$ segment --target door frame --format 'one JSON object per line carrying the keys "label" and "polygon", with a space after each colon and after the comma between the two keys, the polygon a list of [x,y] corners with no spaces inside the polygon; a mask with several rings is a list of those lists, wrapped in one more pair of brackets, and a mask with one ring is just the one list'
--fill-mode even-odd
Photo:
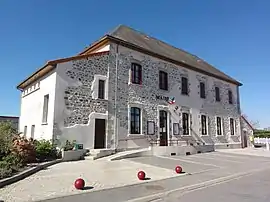
{"label": "door frame", "polygon": [[157,108],[157,131],[158,137],[157,139],[159,144],[157,145],[160,146],[160,123],[159,119],[160,113],[158,113],[162,110],[167,112],[167,146],[169,146],[169,139],[171,130],[170,129],[170,115],[171,117],[170,111],[168,106],[159,105]]}
{"label": "door frame", "polygon": [[107,131],[108,127],[108,113],[100,113],[92,112],[89,116],[90,122],[89,127],[93,129],[90,132],[90,133],[92,140],[92,147],[94,150],[95,138],[95,119],[105,119],[105,147],[104,149],[108,148],[108,129]]}
{"label": "door frame", "polygon": [[95,133],[97,132],[96,129],[97,128],[95,128],[94,141],[94,149],[105,149],[107,148],[106,143],[107,142],[106,137],[106,127],[107,123],[106,119],[95,118],[95,126],[96,127],[97,120],[101,120],[104,121],[104,137],[102,137],[103,141],[102,148],[95,148],[96,146],[95,142],[96,144],[96,135],[99,136]]}

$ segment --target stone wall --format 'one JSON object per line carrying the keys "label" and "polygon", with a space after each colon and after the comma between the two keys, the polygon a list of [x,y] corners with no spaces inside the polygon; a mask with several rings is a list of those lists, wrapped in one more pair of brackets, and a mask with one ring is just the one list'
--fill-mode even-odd
{"label": "stone wall", "polygon": [[[55,113],[53,135],[55,139],[60,139],[61,144],[67,140],[75,140],[79,143],[83,143],[85,147],[90,149],[94,147],[94,140],[95,130],[94,126],[95,122],[95,118],[101,118],[108,119],[108,76],[109,54],[108,52],[91,56],[87,58],[80,59],[64,63],[58,64],[57,69],[57,76],[55,108]],[[98,79],[101,78],[105,80],[105,99],[97,99],[98,89]],[[106,136],[108,136],[107,132]]]}
{"label": "stone wall", "polygon": [[[117,44],[110,44],[110,70],[115,72],[116,62],[116,56],[118,51],[118,90],[117,95],[119,126],[118,136],[120,147],[127,147],[122,143],[135,137],[129,134],[129,106],[139,106],[142,111],[142,135],[136,135],[136,139],[155,140],[159,139],[158,134],[159,126],[158,111],[163,108],[169,112],[168,139],[175,140],[195,140],[207,144],[239,144],[241,140],[240,135],[241,131],[239,121],[240,116],[238,109],[239,107],[237,94],[238,88],[237,86],[172,64],[158,59],[120,46],[117,48]],[[173,123],[177,123],[182,124],[182,117],[180,113],[184,111],[189,112],[191,120],[190,126],[190,131],[191,135],[187,136],[181,135],[177,136],[173,135],[172,128]],[[133,61],[140,63],[143,69],[143,80],[141,85],[132,84],[129,82],[130,76],[130,68]],[[159,89],[159,70],[167,71],[169,80],[169,91],[164,91]],[[200,114],[206,114],[208,118],[208,135],[201,136]],[[189,96],[181,95],[181,76],[187,77],[189,82]],[[216,116],[220,116],[222,120],[223,135],[216,136]],[[155,129],[155,135],[147,136],[147,121],[154,121],[156,126]],[[206,84],[206,99],[201,99],[199,93],[199,82],[203,80]],[[169,105],[166,100],[157,99],[157,96],[175,97],[176,101],[175,105]],[[235,136],[230,135],[229,118],[234,118],[235,122]],[[215,86],[220,87],[220,92],[221,102],[215,102]],[[113,98],[115,77],[110,78],[110,92],[112,92],[110,98]],[[233,104],[228,104],[228,92],[229,88],[233,93]],[[110,112],[111,105],[109,107],[109,116],[114,117],[114,114]],[[182,132],[180,127],[180,133]]]}

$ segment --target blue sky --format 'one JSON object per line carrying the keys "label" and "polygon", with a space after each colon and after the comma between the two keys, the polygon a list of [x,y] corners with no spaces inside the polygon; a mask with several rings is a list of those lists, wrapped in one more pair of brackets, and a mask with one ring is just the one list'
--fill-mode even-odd
{"label": "blue sky", "polygon": [[221,70],[245,84],[241,88],[241,104],[243,112],[252,120],[259,120],[261,128],[270,126],[270,89],[270,56],[270,22],[270,2],[266,0],[257,1],[253,0],[229,0],[225,1],[207,0],[177,0],[155,1],[138,0],[134,1],[120,0],[111,1],[85,0],[76,1],[66,0],[1,0],[0,5],[0,66],[1,72],[0,87],[0,115],[20,115],[20,92],[15,88],[17,84],[43,65],[46,61],[63,57],[71,56],[79,52],[91,43],[119,24],[125,24],[190,52],[204,59]]}

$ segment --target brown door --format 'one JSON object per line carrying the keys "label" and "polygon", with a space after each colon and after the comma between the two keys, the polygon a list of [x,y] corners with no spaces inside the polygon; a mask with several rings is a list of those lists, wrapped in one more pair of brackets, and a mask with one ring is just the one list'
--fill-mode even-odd
{"label": "brown door", "polygon": [[167,112],[163,110],[162,109],[159,113],[159,125],[160,141],[160,146],[165,146],[169,145],[167,143]]}
{"label": "brown door", "polygon": [[105,148],[105,134],[106,136],[105,130],[106,132],[105,127],[105,119],[95,119],[95,132],[94,145],[94,149],[101,149]]}

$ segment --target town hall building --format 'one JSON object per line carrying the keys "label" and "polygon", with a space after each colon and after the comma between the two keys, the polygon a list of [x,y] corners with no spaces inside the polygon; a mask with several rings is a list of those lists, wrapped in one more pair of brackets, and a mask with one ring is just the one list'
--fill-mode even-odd
{"label": "town hall building", "polygon": [[50,139],[59,144],[63,144],[67,140],[83,144],[86,149],[124,149],[149,147],[150,145],[159,147],[176,145],[180,146],[184,142],[194,145],[211,145],[222,148],[238,148],[242,146],[242,132],[239,95],[239,88],[242,84],[214,67],[198,57],[126,26],[120,25],[115,30],[101,38],[76,56],[50,61],[40,69],[22,82],[17,87],[21,92],[21,103],[20,130],[28,137],[39,139]]}

